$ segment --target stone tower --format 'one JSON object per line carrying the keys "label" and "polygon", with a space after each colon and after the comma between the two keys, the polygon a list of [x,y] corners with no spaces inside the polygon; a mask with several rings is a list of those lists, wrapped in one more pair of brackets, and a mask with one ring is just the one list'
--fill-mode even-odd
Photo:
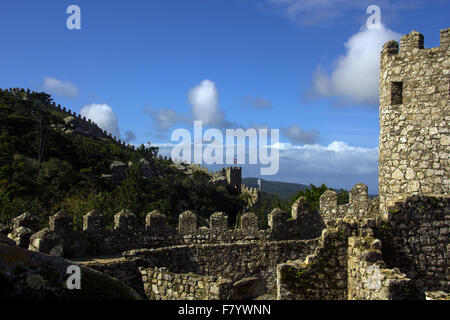
{"label": "stone tower", "polygon": [[242,179],[242,168],[240,167],[227,167],[226,170],[226,177],[228,185],[237,190],[240,191],[241,187]]}
{"label": "stone tower", "polygon": [[440,31],[440,47],[424,49],[424,35],[414,31],[402,37],[400,45],[394,41],[387,42],[383,47],[380,58],[380,104],[379,108],[380,124],[379,149],[379,191],[381,212],[385,215],[388,206],[413,194],[448,194],[450,187],[449,173],[450,129],[450,110],[449,106],[450,96],[450,27]]}

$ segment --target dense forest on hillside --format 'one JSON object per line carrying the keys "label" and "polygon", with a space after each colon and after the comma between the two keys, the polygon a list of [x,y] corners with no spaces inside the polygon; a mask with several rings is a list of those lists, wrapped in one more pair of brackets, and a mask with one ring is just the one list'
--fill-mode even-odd
{"label": "dense forest on hillside", "polygon": [[[178,215],[185,210],[192,210],[204,218],[203,223],[214,211],[222,211],[228,214],[232,222],[245,205],[243,196],[228,188],[208,183],[209,177],[204,173],[196,171],[189,175],[175,167],[170,160],[157,159],[158,149],[141,146],[134,151],[123,147],[112,139],[89,137],[65,131],[64,114],[56,111],[49,111],[42,107],[52,100],[49,95],[42,93],[32,93],[28,100],[23,100],[4,91],[0,95],[0,222],[7,223],[14,217],[27,211],[40,217],[42,223],[46,225],[49,216],[62,209],[73,214],[76,228],[82,227],[82,216],[91,210],[98,210],[109,216],[111,222],[114,214],[125,208],[133,212],[143,224],[145,215],[152,210],[157,209],[167,215],[170,224],[176,224]],[[102,174],[108,173],[113,160],[129,164],[125,178],[118,183],[104,178]],[[141,175],[143,158],[153,173],[151,178]]]}

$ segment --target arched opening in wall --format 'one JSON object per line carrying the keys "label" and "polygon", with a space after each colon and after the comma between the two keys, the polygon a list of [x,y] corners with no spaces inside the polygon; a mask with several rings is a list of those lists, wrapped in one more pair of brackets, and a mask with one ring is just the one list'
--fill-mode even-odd
{"label": "arched opening in wall", "polygon": [[403,103],[403,82],[398,81],[395,81],[391,82],[391,104],[394,105],[398,105]]}

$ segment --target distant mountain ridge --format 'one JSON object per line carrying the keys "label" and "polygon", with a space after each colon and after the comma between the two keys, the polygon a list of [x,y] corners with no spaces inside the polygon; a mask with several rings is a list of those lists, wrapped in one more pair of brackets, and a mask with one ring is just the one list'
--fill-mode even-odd
{"label": "distant mountain ridge", "polygon": [[[277,194],[280,199],[289,200],[291,196],[295,195],[299,190],[304,190],[311,186],[302,184],[276,181],[272,181],[261,179],[261,190],[269,194],[273,195]],[[242,178],[242,184],[243,184],[249,187],[258,188],[257,182],[258,178],[250,177]],[[373,199],[379,195],[373,194],[369,194],[368,197]],[[338,189],[333,189],[337,192],[341,191]]]}
{"label": "distant mountain ridge", "polygon": [[[261,179],[261,190],[269,194],[276,194],[280,199],[284,199],[288,200],[291,196],[295,194],[301,190],[305,190],[309,185],[293,183],[284,182],[272,181]],[[258,188],[257,179],[259,178],[250,177],[246,178],[242,178],[242,183],[247,186],[250,187]]]}

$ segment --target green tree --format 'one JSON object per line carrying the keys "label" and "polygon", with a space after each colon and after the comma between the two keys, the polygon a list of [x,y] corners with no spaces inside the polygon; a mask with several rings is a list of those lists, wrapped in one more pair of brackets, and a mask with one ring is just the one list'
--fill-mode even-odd
{"label": "green tree", "polygon": [[[318,187],[310,183],[310,186],[304,190],[301,190],[291,197],[288,206],[288,210],[290,211],[295,201],[301,197],[306,197],[310,210],[314,211],[318,211],[320,208],[320,197],[324,192],[328,190],[333,190],[324,184]],[[348,192],[342,188],[338,193],[338,204],[343,204],[348,203]]]}

